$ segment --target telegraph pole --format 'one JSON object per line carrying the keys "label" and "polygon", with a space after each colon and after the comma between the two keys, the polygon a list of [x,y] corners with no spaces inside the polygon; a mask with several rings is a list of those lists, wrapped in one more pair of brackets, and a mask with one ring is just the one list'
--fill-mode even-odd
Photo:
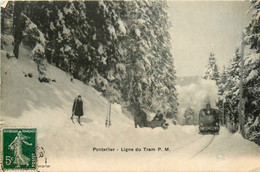
{"label": "telegraph pole", "polygon": [[239,130],[240,134],[242,132],[244,113],[244,109],[243,105],[244,107],[243,98],[243,82],[244,66],[244,45],[245,47],[244,42],[244,36],[245,36],[243,32],[242,35],[241,49],[240,66],[240,75],[239,92]]}
{"label": "telegraph pole", "polygon": [[225,124],[225,96],[223,99],[223,110],[222,123],[223,127]]}

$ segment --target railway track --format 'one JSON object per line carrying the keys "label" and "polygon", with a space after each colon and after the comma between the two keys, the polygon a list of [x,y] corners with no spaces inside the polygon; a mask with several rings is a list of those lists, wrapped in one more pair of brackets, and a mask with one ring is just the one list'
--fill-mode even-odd
{"label": "railway track", "polygon": [[200,154],[206,149],[209,147],[209,146],[213,141],[215,137],[215,135],[211,136],[212,135],[200,135],[200,136],[188,141],[177,147],[171,149],[172,154],[167,153],[159,155],[159,157],[162,157],[169,156],[172,158],[184,159],[188,161],[192,160],[193,159]]}
{"label": "railway track", "polygon": [[207,144],[199,151],[190,159],[193,159],[200,154],[207,148],[209,148],[207,147],[211,144],[215,137],[215,135],[213,135],[213,136]]}
{"label": "railway track", "polygon": [[180,149],[185,148],[187,146],[188,146],[193,143],[197,141],[198,140],[202,139],[204,136],[203,134],[202,136],[192,140],[184,144],[183,145],[176,148],[172,149],[172,151],[176,151]]}

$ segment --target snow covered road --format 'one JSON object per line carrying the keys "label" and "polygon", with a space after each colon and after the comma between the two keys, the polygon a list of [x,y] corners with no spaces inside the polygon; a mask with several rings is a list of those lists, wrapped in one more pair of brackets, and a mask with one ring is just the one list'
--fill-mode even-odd
{"label": "snow covered road", "polygon": [[[113,147],[119,151],[111,152],[95,152],[90,149],[84,151],[86,156],[74,159],[68,158],[56,160],[53,165],[53,169],[62,167],[63,162],[66,162],[66,166],[64,166],[64,170],[70,170],[74,169],[81,170],[85,169],[94,170],[106,170],[108,166],[111,169],[119,171],[128,169],[139,171],[149,170],[154,171],[163,170],[205,170],[244,171],[259,170],[260,164],[260,147],[254,143],[248,141],[244,139],[238,134],[231,134],[225,128],[221,128],[221,133],[218,135],[199,135],[196,131],[197,126],[175,126],[177,127],[172,127],[167,131],[156,129],[156,131],[145,129],[128,129],[136,134],[135,143],[132,142],[132,138],[127,138],[121,137],[114,141]],[[150,142],[151,137],[155,137],[154,132],[161,135],[161,139],[156,141]],[[126,152],[121,150],[123,148],[132,148],[135,150],[133,151]],[[155,148],[155,151],[144,151],[144,147]],[[168,147],[170,151],[158,151],[158,146],[163,149]],[[99,147],[106,147],[104,143],[99,143]],[[138,147],[142,150],[139,152],[134,149]],[[187,130],[193,131],[188,133]]]}

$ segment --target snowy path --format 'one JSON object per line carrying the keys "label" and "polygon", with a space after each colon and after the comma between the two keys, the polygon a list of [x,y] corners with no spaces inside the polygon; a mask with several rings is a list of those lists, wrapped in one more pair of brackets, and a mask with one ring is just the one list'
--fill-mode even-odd
{"label": "snowy path", "polygon": [[[200,135],[193,130],[194,133],[189,133],[191,134],[189,139],[182,137],[178,138],[178,146],[172,141],[171,152],[165,152],[161,155],[157,153],[157,155],[151,156],[143,162],[147,165],[147,170],[151,169],[155,169],[160,170],[159,166],[160,167],[165,167],[165,170],[173,170],[171,169],[180,170],[221,170],[230,171],[228,170],[237,171],[245,171],[258,170],[259,172],[260,166],[260,147],[257,145],[249,141],[244,139],[238,134],[232,134],[228,132],[226,128],[221,128],[221,133],[218,135]],[[183,126],[183,129],[188,128],[185,126]]]}
{"label": "snowy path", "polygon": [[[114,147],[118,148],[125,147],[132,148],[139,147],[149,147],[149,140],[155,136],[154,131],[161,135],[161,139],[153,142],[152,147],[169,147],[171,151],[162,152],[158,151],[152,152],[128,152],[128,153],[120,151],[114,152],[94,152],[91,150],[85,150],[86,156],[84,156],[79,159],[64,159],[55,162],[55,167],[60,168],[60,162],[66,162],[66,169],[75,169],[80,170],[85,169],[96,170],[94,169],[106,170],[108,166],[114,170],[124,170],[128,168],[134,170],[140,171],[147,170],[161,170],[163,166],[167,170],[208,170],[212,169],[221,170],[248,171],[258,169],[259,171],[260,153],[260,147],[255,144],[244,139],[238,134],[232,134],[228,132],[226,128],[221,128],[221,133],[218,135],[202,135],[198,134],[196,126],[177,126],[169,128],[167,131],[160,130],[136,129],[128,129],[136,133],[135,142],[134,144],[131,137],[125,138],[121,136],[115,140]],[[99,143],[101,147],[105,147],[106,144]],[[124,128],[121,132],[125,132]],[[108,132],[108,136],[112,134]],[[151,135],[145,135],[149,133]]]}
{"label": "snowy path", "polygon": [[[66,168],[79,170],[86,169],[95,170],[93,169],[106,170],[108,166],[114,170],[123,170],[128,168],[134,170],[140,171],[147,170],[154,170],[152,171],[162,170],[162,166],[166,170],[209,170],[214,169],[219,170],[248,171],[258,169],[259,171],[260,163],[260,147],[253,143],[243,139],[239,134],[230,134],[225,128],[221,128],[221,132],[220,135],[201,135],[197,133],[197,126],[179,126],[170,128],[168,131],[149,131],[150,136],[144,135],[144,130],[148,129],[137,129],[136,133],[136,143],[131,143],[131,138],[124,140],[130,142],[130,145],[122,141],[119,145],[116,140],[114,144],[116,148],[129,147],[147,147],[152,136],[155,136],[153,132],[157,132],[162,136],[161,139],[154,142],[152,147],[169,147],[171,151],[164,151],[146,152],[142,150],[142,152],[128,152],[128,153],[120,151],[112,152],[100,152],[86,151],[86,156],[79,158],[85,160],[73,159],[75,160],[67,159],[61,159],[54,167],[60,168],[60,162],[67,162]],[[176,134],[183,134],[176,137],[169,138],[171,134],[173,136]],[[140,132],[142,137],[138,137],[138,132]],[[188,130],[192,131],[187,133]],[[120,139],[125,139],[121,137]]]}

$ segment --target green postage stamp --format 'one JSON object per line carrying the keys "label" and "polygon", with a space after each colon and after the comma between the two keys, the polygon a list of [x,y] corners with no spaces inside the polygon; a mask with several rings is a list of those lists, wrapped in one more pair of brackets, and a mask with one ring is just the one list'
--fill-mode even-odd
{"label": "green postage stamp", "polygon": [[2,129],[3,143],[3,159],[2,157],[3,170],[16,170],[14,169],[21,170],[35,170],[37,166],[36,147],[37,146],[36,139],[37,133],[36,128],[8,128],[6,129]]}

